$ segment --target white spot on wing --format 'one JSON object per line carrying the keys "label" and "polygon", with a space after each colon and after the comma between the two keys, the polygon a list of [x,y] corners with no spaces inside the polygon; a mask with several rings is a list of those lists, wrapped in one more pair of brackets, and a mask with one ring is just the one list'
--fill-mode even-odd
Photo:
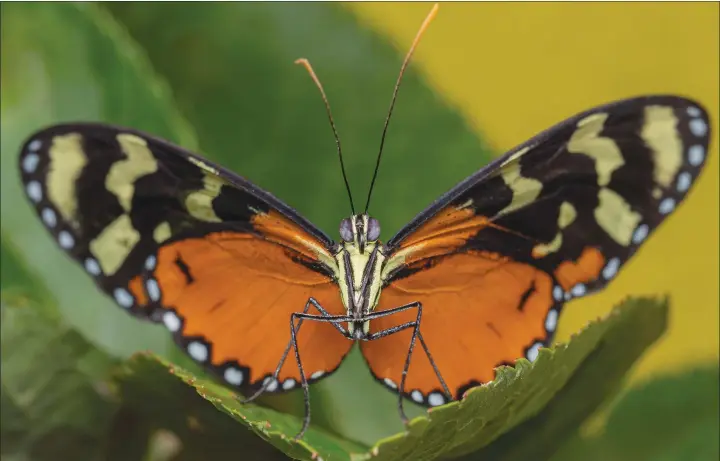
{"label": "white spot on wing", "polygon": [[126,289],[122,288],[116,288],[113,292],[114,298],[118,305],[125,308],[130,308],[134,303],[134,298]]}
{"label": "white spot on wing", "polygon": [[563,298],[564,293],[562,287],[561,287],[557,285],[553,288],[553,296],[556,301],[560,302]]}
{"label": "white spot on wing", "polygon": [[40,149],[42,145],[42,141],[37,139],[30,142],[27,147],[29,151],[36,151]]}
{"label": "white spot on wing", "polygon": [[325,372],[321,370],[315,372],[310,375],[310,379],[312,379],[314,380],[319,378],[325,375]]}
{"label": "white spot on wing", "polygon": [[148,279],[146,283],[146,289],[149,297],[153,302],[157,302],[160,298],[160,289],[158,284],[155,279]]}
{"label": "white spot on wing", "polygon": [[703,146],[699,145],[692,145],[688,150],[688,159],[689,163],[693,166],[698,166],[704,161],[705,154]]}
{"label": "white spot on wing", "polygon": [[84,268],[85,266],[86,271],[92,275],[97,276],[101,274],[101,269],[98,263],[95,259],[91,258],[87,258],[84,263]]}
{"label": "white spot on wing", "polygon": [[170,311],[166,311],[163,315],[162,319],[164,324],[168,330],[174,333],[180,330],[182,323],[180,319],[174,312]]}
{"label": "white spot on wing", "polygon": [[74,246],[75,242],[74,238],[69,232],[65,231],[61,231],[58,235],[58,242],[61,248],[68,250]]}
{"label": "white spot on wing", "polygon": [[422,393],[418,390],[413,390],[411,393],[411,399],[418,403],[423,403],[424,399]]}
{"label": "white spot on wing", "polygon": [[41,217],[43,221],[48,227],[53,228],[57,225],[57,218],[56,214],[53,209],[48,208],[44,208],[41,213]]}
{"label": "white spot on wing", "polygon": [[39,163],[40,158],[38,154],[31,153],[26,155],[23,159],[22,164],[23,171],[27,173],[34,173]]}
{"label": "white spot on wing", "polygon": [[676,188],[679,192],[684,192],[688,190],[692,182],[692,175],[687,172],[683,172],[678,175],[677,181]]}
{"label": "white spot on wing", "polygon": [[238,369],[233,367],[229,367],[224,371],[223,376],[224,380],[230,384],[237,386],[241,385],[244,379],[243,372]]}
{"label": "white spot on wing", "polygon": [[263,382],[263,384],[268,392],[273,392],[277,390],[278,386],[278,382],[275,378],[271,377],[266,377]]}
{"label": "white spot on wing", "polygon": [[428,395],[428,403],[432,406],[437,406],[442,405],[445,403],[445,399],[444,395],[438,392],[433,392]]}
{"label": "white spot on wing", "polygon": [[636,228],[633,234],[632,241],[635,244],[639,244],[643,242],[647,236],[649,231],[649,228],[647,224],[642,224]]}
{"label": "white spot on wing", "polygon": [[26,186],[26,192],[28,196],[33,202],[37,203],[41,201],[42,197],[42,188],[39,182],[35,181],[30,181]]}
{"label": "white spot on wing", "polygon": [[157,261],[155,256],[154,255],[150,255],[146,260],[144,266],[147,271],[151,271],[155,268]]}
{"label": "white spot on wing", "polygon": [[397,389],[397,385],[389,378],[384,378],[383,381],[385,384],[387,386],[393,389]]}
{"label": "white spot on wing", "polygon": [[620,259],[614,256],[608,263],[605,267],[602,272],[603,278],[610,280],[615,277],[619,268],[620,264]]}
{"label": "white spot on wing", "polygon": [[528,350],[526,354],[527,359],[532,362],[533,362],[537,359],[539,352],[540,347],[542,347],[542,343],[538,342],[537,342],[531,346]]}
{"label": "white spot on wing", "polygon": [[700,137],[704,136],[707,132],[707,124],[701,119],[694,119],[689,122],[689,127],[691,132],[696,136]]}
{"label": "white spot on wing", "polygon": [[663,199],[660,204],[658,210],[662,215],[668,214],[674,210],[675,206],[675,200],[672,198],[667,198]]}
{"label": "white spot on wing", "polygon": [[289,390],[294,388],[296,384],[296,382],[294,379],[290,378],[287,378],[282,384],[282,388],[285,390]]}
{"label": "white spot on wing", "polygon": [[557,326],[558,314],[557,310],[553,309],[548,312],[545,322],[545,327],[546,331],[550,332],[554,332]]}
{"label": "white spot on wing", "polygon": [[699,117],[701,114],[701,112],[699,108],[693,106],[689,106],[686,111],[689,116],[694,117]]}
{"label": "white spot on wing", "polygon": [[199,362],[205,362],[208,358],[208,350],[207,346],[197,341],[193,341],[188,344],[187,349],[188,354],[195,360]]}
{"label": "white spot on wing", "polygon": [[571,292],[573,296],[578,297],[583,296],[586,292],[586,287],[583,283],[579,283],[577,284],[571,288]]}

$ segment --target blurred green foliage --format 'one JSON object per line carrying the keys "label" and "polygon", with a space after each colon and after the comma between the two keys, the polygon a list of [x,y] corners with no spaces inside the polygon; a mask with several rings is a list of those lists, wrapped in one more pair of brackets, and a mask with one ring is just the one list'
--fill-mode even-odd
{"label": "blurred green foliage", "polygon": [[108,434],[108,426],[116,406],[106,398],[108,376],[114,362],[107,354],[97,350],[75,331],[61,324],[57,316],[42,312],[31,303],[19,303],[9,304],[3,301],[1,310],[2,410],[0,438],[3,458],[7,455],[23,456],[35,460],[54,460],[61,452],[63,459],[96,459],[101,453],[101,447]]}
{"label": "blurred green foliage", "polygon": [[[2,459],[284,459],[282,452],[307,460],[318,454],[325,459],[365,459],[361,452],[380,438],[401,430],[394,396],[373,381],[358,354],[352,354],[337,374],[312,388],[313,428],[301,445],[289,442],[298,424],[297,393],[264,401],[281,412],[251,405],[239,406],[222,387],[176,369],[196,390],[166,373],[162,358],[135,357],[118,368],[119,361],[144,348],[200,373],[171,343],[165,330],[130,318],[97,292],[90,280],[57,249],[24,201],[16,169],[18,146],[29,133],[48,124],[76,120],[103,121],[132,127],[167,138],[231,168],[289,203],[331,235],[349,208],[322,102],[307,75],[292,62],[299,57],[308,57],[325,85],[339,129],[356,206],[363,207],[392,87],[403,57],[386,40],[361,26],[340,4],[209,3],[2,4],[2,71],[0,187],[2,194]],[[471,392],[466,402],[434,410],[431,419],[415,419],[408,431],[375,447],[381,459],[434,459],[439,456],[465,455],[467,459],[547,459],[575,434],[578,425],[614,392],[627,369],[664,328],[665,308],[641,303],[578,337],[578,347],[543,352],[536,368],[521,361],[517,368],[505,370],[493,385]],[[371,212],[382,221],[384,240],[443,191],[490,160],[490,150],[452,107],[446,105],[411,66],[405,78],[390,130]],[[706,442],[710,419],[684,415],[699,431],[689,431],[676,445],[697,445],[705,455],[718,452]],[[689,380],[662,392],[683,394],[684,386],[709,386],[709,380]],[[578,453],[597,442],[574,439]],[[237,424],[232,418],[244,420],[260,438]],[[607,434],[621,446],[621,434]]]}
{"label": "blurred green foliage", "polygon": [[574,437],[553,457],[551,461],[568,461],[580,459],[591,461],[613,460],[624,461],[717,460],[720,452],[720,375],[717,367],[708,366],[690,370],[684,374],[660,378],[630,390],[616,404],[603,433],[592,437],[584,438]]}

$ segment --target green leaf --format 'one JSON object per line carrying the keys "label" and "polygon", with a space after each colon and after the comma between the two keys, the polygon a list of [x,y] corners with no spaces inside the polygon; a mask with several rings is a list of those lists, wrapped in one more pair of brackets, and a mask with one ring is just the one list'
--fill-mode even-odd
{"label": "green leaf", "polygon": [[[288,459],[282,453],[298,459],[316,459],[319,453],[324,460],[350,460],[350,453],[364,451],[363,447],[311,426],[303,441],[296,442],[291,438],[300,430],[300,421],[295,417],[256,405],[239,403],[238,396],[226,388],[212,381],[196,377],[187,371],[151,354],[138,354],[125,363],[123,368],[116,378],[124,402],[143,414],[146,419],[156,421],[157,425],[176,433],[183,443],[183,449],[209,459],[237,459],[242,454],[242,460]],[[232,419],[243,422],[250,430],[242,430]],[[208,405],[207,401],[211,402],[215,407]]]}
{"label": "green leaf", "polygon": [[[339,131],[356,208],[363,208],[390,99],[406,48],[398,51],[388,40],[358,22],[354,15],[338,4],[206,3],[109,3],[105,5],[146,51],[156,70],[168,80],[178,106],[196,129],[203,153],[283,199],[331,235],[337,235],[338,222],[350,212],[333,139],[321,97],[303,68],[292,63],[299,57],[309,58],[326,90]],[[382,223],[385,239],[457,182],[491,160],[490,150],[457,110],[437,95],[413,64],[405,75],[386,141],[382,163],[370,211]],[[316,422],[367,444],[402,429],[394,396],[373,380],[357,350],[353,351],[337,373],[312,388],[312,400],[325,403],[313,413]],[[408,402],[410,414],[419,414],[418,408]],[[302,412],[302,404],[293,406],[297,415]]]}
{"label": "green leaf", "polygon": [[414,459],[420,460],[454,456],[475,452],[466,459],[518,460],[545,459],[610,395],[620,386],[621,379],[645,349],[661,336],[666,327],[668,303],[639,298],[627,300],[615,309],[605,320],[592,323],[568,342],[549,349],[541,349],[538,359],[533,364],[520,358],[514,368],[502,368],[493,383],[470,390],[465,399],[432,410],[430,418],[419,418],[412,422],[408,434],[381,441],[373,450],[379,460]]}
{"label": "green leaf", "polygon": [[96,349],[75,332],[32,304],[17,306],[2,302],[1,344],[2,372],[0,376],[2,409],[0,430],[2,455],[8,459],[57,460],[99,459],[117,405],[112,400],[105,377],[114,363],[108,356]]}
{"label": "green leaf", "polygon": [[[665,329],[668,309],[667,303],[644,299],[630,299],[614,310],[606,319],[592,323],[567,343],[543,350],[534,364],[520,358],[514,368],[505,367],[500,370],[497,379],[488,385],[471,390],[462,401],[435,408],[425,416],[412,419],[407,432],[379,442],[369,453],[363,454],[361,447],[331,435],[313,425],[302,441],[291,440],[301,426],[298,418],[253,405],[241,405],[234,393],[210,381],[195,378],[192,374],[150,355],[137,357],[128,364],[127,376],[135,377],[135,388],[158,386],[158,396],[168,388],[166,366],[171,374],[194,387],[199,394],[218,408],[242,423],[281,451],[297,459],[309,460],[319,456],[325,459],[362,459],[370,456],[379,460],[432,460],[475,452],[466,459],[520,460],[547,459],[603,401],[617,389],[623,376],[642,352],[660,336]],[[120,382],[132,382],[126,377]]]}
{"label": "green leaf", "polygon": [[[147,60],[124,32],[104,10],[90,3],[43,4],[3,3],[1,20],[2,72],[1,78],[0,175],[3,258],[7,257],[6,242],[18,250],[13,257],[20,259],[37,281],[31,284],[35,287],[45,286],[54,296],[65,319],[86,337],[115,354],[126,355],[145,347],[163,353],[168,345],[167,333],[160,328],[139,322],[119,309],[95,287],[91,279],[58,248],[27,203],[19,181],[17,161],[22,141],[34,131],[52,123],[82,120],[108,122],[142,128],[192,148],[196,146],[195,135],[174,108],[168,89],[154,74]],[[2,288],[27,283],[4,275]]]}
{"label": "green leaf", "polygon": [[618,461],[714,461],[720,458],[720,422],[717,417],[720,412],[720,400],[717,392],[720,387],[720,370],[716,364],[691,370],[680,375],[661,377],[628,391],[616,404],[601,435],[585,439],[576,438],[551,459],[555,461],[583,459],[589,461],[613,460]]}

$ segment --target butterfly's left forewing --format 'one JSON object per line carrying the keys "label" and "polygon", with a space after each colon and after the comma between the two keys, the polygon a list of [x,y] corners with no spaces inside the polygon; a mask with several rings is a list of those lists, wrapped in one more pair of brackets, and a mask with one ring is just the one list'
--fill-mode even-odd
{"label": "butterfly's left forewing", "polygon": [[[383,277],[385,284],[377,311],[416,301],[423,303],[421,331],[447,385],[458,399],[467,388],[494,379],[494,368],[523,356],[534,360],[540,347],[550,343],[564,303],[605,286],[656,228],[682,202],[704,165],[710,135],[707,113],[694,101],[670,96],[640,97],[606,105],[576,116],[531,139],[457,186],[416,218],[387,243],[392,252]],[[405,332],[360,345],[375,377],[392,389],[397,389],[411,333]],[[433,405],[443,402],[440,384],[427,358],[415,352],[407,379],[406,392],[415,402]],[[375,331],[413,320],[410,312],[374,319],[371,326]]]}
{"label": "butterfly's left forewing", "polygon": [[[43,223],[59,244],[121,308],[139,317],[163,323],[186,353],[236,387],[256,389],[272,375],[290,339],[290,314],[302,310],[311,295],[333,314],[344,314],[334,277],[333,241],[276,198],[251,183],[194,154],[146,134],[127,129],[98,124],[70,124],[51,127],[31,136],[21,150],[20,169],[25,191]],[[299,334],[307,374],[314,380],[335,370],[351,345],[328,324],[308,322]],[[301,381],[295,363],[290,359],[269,391],[290,390]]]}

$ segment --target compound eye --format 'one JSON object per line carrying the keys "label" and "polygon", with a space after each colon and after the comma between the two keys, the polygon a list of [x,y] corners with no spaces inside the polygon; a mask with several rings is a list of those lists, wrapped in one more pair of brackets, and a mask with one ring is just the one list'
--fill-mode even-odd
{"label": "compound eye", "polygon": [[344,218],[346,219],[341,220],[339,229],[342,240],[346,242],[353,242],[353,233],[351,220],[348,218]]}
{"label": "compound eye", "polygon": [[378,220],[374,218],[369,218],[368,223],[367,237],[368,241],[375,241],[379,239],[380,233],[380,224]]}

